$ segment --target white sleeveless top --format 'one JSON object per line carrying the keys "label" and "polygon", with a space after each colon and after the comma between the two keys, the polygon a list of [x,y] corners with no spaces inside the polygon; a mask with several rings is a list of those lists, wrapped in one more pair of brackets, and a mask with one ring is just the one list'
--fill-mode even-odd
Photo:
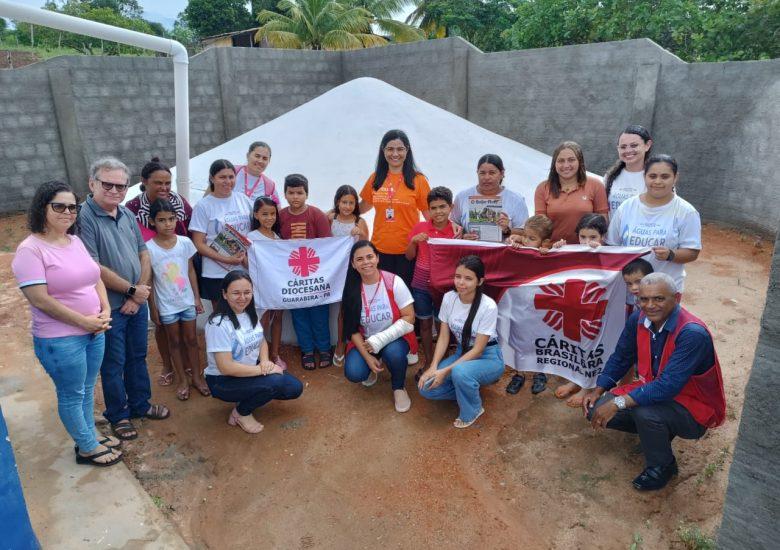
{"label": "white sleeveless top", "polygon": [[343,236],[350,236],[351,232],[356,225],[354,222],[347,222],[347,223],[339,221],[335,216],[331,223],[332,236],[336,237]]}

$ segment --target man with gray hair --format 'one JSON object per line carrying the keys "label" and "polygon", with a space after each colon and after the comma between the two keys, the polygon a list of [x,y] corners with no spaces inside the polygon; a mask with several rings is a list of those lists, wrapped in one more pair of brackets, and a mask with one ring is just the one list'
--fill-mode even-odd
{"label": "man with gray hair", "polygon": [[[629,317],[615,350],[597,380],[597,386],[585,393],[583,404],[585,414],[594,429],[607,428],[638,434],[646,464],[645,470],[632,481],[637,490],[657,490],[665,486],[678,470],[671,443],[676,436],[688,439],[698,439],[710,428],[718,427],[725,418],[725,398],[720,367],[711,336],[704,323],[679,305],[680,296],[673,278],[663,272],[647,274],[641,281],[638,299],[640,309]],[[633,365],[637,365],[639,380],[633,383],[615,387]]]}
{"label": "man with gray hair", "polygon": [[111,328],[106,333],[105,353],[101,367],[101,378],[106,408],[103,415],[110,422],[115,435],[122,440],[134,439],[139,435],[129,419],[140,417],[155,419],[166,419],[171,412],[163,405],[150,405],[151,390],[146,361],[147,347],[148,310],[147,302],[151,289],[149,285],[151,274],[150,258],[133,213],[121,205],[128,189],[129,169],[116,158],[107,157],[98,160],[90,166],[89,188],[92,193],[81,206],[78,218],[81,238],[90,254],[100,266],[101,277],[106,287],[111,308]]}

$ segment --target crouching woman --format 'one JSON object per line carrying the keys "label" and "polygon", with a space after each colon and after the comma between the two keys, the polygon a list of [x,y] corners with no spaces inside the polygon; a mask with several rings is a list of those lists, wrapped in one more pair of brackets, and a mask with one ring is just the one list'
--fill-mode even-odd
{"label": "crouching woman", "polygon": [[378,269],[379,255],[376,248],[371,242],[363,240],[353,244],[350,256],[350,262],[342,300],[344,336],[348,343],[345,364],[345,376],[352,382],[360,382],[367,387],[374,385],[383,369],[382,362],[386,365],[390,373],[396,412],[402,413],[410,410],[411,402],[405,387],[405,378],[408,365],[407,354],[417,352],[417,343],[414,333],[413,299],[407,286],[399,276]]}
{"label": "crouching woman", "polygon": [[[421,395],[427,399],[456,400],[459,407],[459,416],[454,422],[455,428],[468,428],[484,413],[479,387],[497,382],[504,372],[504,360],[497,339],[497,306],[494,300],[482,293],[485,273],[484,265],[479,257],[472,255],[462,258],[458,263],[454,279],[455,290],[445,294],[439,313],[441,323],[438,340],[430,367],[421,377],[418,384]],[[451,335],[455,336],[457,347],[455,353],[445,359]]]}
{"label": "crouching woman", "polygon": [[252,285],[248,272],[241,270],[228,272],[222,281],[221,294],[215,308],[206,325],[205,331],[207,355],[206,381],[213,397],[236,404],[228,419],[228,423],[233,426],[237,425],[249,433],[259,433],[264,426],[253,417],[253,411],[275,399],[282,400],[297,399],[304,388],[298,379],[270,361],[268,347],[254,305]]}

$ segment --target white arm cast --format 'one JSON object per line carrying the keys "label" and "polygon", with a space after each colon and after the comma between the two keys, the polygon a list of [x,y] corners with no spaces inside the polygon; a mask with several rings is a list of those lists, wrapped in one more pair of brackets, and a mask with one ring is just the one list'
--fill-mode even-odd
{"label": "white arm cast", "polygon": [[377,353],[385,346],[391,342],[396,340],[413,331],[414,330],[414,326],[403,319],[398,319],[388,328],[366,339],[371,346],[375,353]]}

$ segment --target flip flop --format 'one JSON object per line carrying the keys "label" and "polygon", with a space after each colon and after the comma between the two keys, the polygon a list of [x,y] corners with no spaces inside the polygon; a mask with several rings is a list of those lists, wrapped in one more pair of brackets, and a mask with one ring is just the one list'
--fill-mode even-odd
{"label": "flip flop", "polygon": [[337,367],[342,367],[344,366],[345,356],[344,354],[334,354],[333,359],[333,365]]}
{"label": "flip flop", "polygon": [[79,464],[87,464],[99,467],[105,467],[113,465],[121,461],[122,459],[122,454],[117,454],[114,459],[107,462],[99,462],[94,459],[111,454],[115,454],[111,448],[106,450],[89,456],[84,456],[77,453],[76,456],[76,462]]}
{"label": "flip flop", "polygon": [[164,374],[159,374],[157,382],[159,386],[168,386],[172,384],[174,373],[172,370],[171,372]]}
{"label": "flip flop", "polygon": [[164,405],[160,404],[150,405],[150,409],[141,417],[147,418],[153,420],[160,420],[168,418],[170,415],[170,410]]}
{"label": "flip flop", "polygon": [[180,401],[184,401],[188,400],[190,396],[189,387],[188,387],[177,390],[176,396]]}
{"label": "flip flop", "polygon": [[193,386],[202,396],[207,397],[211,395],[211,394],[210,390],[206,383],[202,383],[204,384],[202,386],[195,384],[193,384]]}
{"label": "flip flop", "polygon": [[138,436],[138,432],[129,419],[125,419],[117,422],[118,423],[111,424],[111,428],[115,436],[122,441],[135,440]]}

